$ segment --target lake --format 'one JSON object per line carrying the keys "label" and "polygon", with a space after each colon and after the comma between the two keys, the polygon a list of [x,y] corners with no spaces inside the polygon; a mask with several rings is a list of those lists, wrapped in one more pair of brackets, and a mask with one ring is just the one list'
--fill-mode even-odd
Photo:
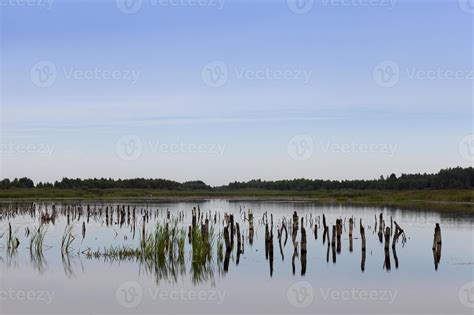
{"label": "lake", "polygon": [[[426,211],[380,207],[325,205],[306,202],[239,201],[235,200],[207,200],[203,201],[132,203],[122,202],[93,202],[1,203],[0,240],[0,314],[25,313],[60,314],[68,312],[79,313],[128,313],[132,314],[233,313],[369,313],[380,314],[409,313],[472,314],[474,307],[474,214]],[[433,244],[434,232],[437,222],[441,230],[442,245]],[[365,231],[365,254],[362,250],[360,221]],[[328,234],[324,233],[323,214],[328,227]],[[384,228],[380,239],[380,213]],[[353,221],[352,237],[348,234]],[[396,230],[397,224],[403,231]]]}

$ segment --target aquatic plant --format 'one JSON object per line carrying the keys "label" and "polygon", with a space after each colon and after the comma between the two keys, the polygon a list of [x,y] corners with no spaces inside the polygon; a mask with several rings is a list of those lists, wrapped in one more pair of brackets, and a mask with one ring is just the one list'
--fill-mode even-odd
{"label": "aquatic plant", "polygon": [[67,225],[64,230],[64,231],[61,242],[61,252],[62,256],[65,256],[69,254],[72,248],[72,244],[75,239],[75,237],[72,233],[73,226],[71,225]]}

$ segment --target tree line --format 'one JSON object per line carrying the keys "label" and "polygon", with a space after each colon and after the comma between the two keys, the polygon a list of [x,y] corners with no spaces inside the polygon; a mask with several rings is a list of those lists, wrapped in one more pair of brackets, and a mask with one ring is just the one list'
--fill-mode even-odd
{"label": "tree line", "polygon": [[394,174],[386,177],[382,176],[378,179],[366,180],[338,180],[302,179],[267,181],[258,179],[245,182],[235,182],[222,186],[212,187],[201,181],[190,181],[182,183],[165,179],[147,179],[143,178],[127,179],[96,178],[92,179],[78,179],[64,178],[53,183],[46,183],[40,182],[36,184],[30,179],[26,177],[12,180],[4,179],[0,182],[0,189],[29,188],[84,189],[148,189],[152,190],[213,191],[223,191],[248,189],[293,191],[332,190],[350,189],[359,190],[411,190],[434,189],[469,189],[474,187],[474,171],[473,167],[465,168],[457,167],[442,170],[435,174],[403,174],[398,177]]}

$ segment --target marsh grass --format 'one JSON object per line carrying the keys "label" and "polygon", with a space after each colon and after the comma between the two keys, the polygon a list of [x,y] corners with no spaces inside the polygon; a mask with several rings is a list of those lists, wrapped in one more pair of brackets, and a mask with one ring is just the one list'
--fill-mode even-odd
{"label": "marsh grass", "polygon": [[61,253],[63,257],[69,255],[72,249],[72,243],[74,242],[75,238],[76,237],[72,234],[73,226],[68,224],[65,228],[61,241]]}
{"label": "marsh grass", "polygon": [[217,238],[213,227],[209,227],[206,225],[202,225],[201,229],[195,227],[192,230],[192,267],[191,271],[192,275],[192,280],[194,284],[199,284],[208,281],[214,282],[214,265],[212,252]]}
{"label": "marsh grass", "polygon": [[139,261],[146,271],[154,274],[157,282],[164,279],[176,282],[178,279],[178,275],[184,275],[186,271],[185,268],[185,246],[186,234],[184,228],[178,227],[178,223],[171,221],[164,224],[157,223],[154,230],[145,233],[145,237],[141,237],[138,247],[128,246],[114,246],[94,251],[88,249],[82,252],[87,258],[104,258],[113,261],[126,261],[128,260]]}
{"label": "marsh grass", "polygon": [[47,231],[47,226],[43,224],[39,224],[41,225],[32,233],[29,246],[30,256],[31,261],[35,269],[42,273],[44,272],[47,267],[47,263],[43,255],[44,241]]}

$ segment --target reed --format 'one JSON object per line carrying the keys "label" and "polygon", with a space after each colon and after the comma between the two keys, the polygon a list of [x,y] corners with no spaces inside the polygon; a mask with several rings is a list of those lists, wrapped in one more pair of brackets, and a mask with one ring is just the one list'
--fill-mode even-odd
{"label": "reed", "polygon": [[43,245],[44,241],[47,231],[47,226],[41,223],[37,230],[33,233],[30,239],[30,245],[29,250],[30,248],[30,254],[32,254],[36,256],[42,256],[43,254]]}
{"label": "reed", "polygon": [[72,225],[67,225],[65,228],[61,241],[61,252],[62,256],[68,256],[72,248],[72,244],[75,239],[75,237],[72,233],[73,227]]}

